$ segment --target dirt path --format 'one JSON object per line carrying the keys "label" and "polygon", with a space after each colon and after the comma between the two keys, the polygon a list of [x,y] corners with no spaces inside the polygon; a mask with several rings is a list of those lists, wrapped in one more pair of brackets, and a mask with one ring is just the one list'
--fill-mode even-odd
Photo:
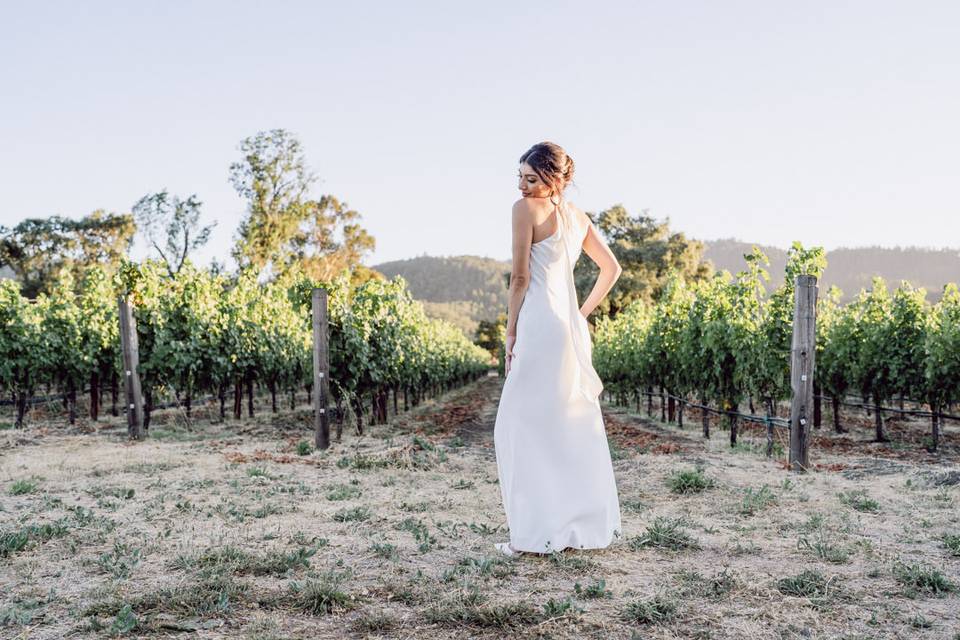
{"label": "dirt path", "polygon": [[183,636],[206,638],[747,638],[960,638],[960,496],[957,464],[815,451],[822,470],[796,476],[762,454],[760,437],[748,432],[733,452],[723,432],[704,442],[695,419],[682,431],[616,407],[603,407],[622,507],[624,537],[607,549],[508,559],[496,556],[492,544],[508,539],[497,481],[492,432],[501,380],[489,377],[371,428],[363,438],[348,431],[327,452],[296,451],[309,426],[309,408],[233,423],[186,428],[176,416],[160,416],[148,442],[126,443],[119,422],[90,434],[58,435],[56,429],[0,434],[0,637],[22,638]]}

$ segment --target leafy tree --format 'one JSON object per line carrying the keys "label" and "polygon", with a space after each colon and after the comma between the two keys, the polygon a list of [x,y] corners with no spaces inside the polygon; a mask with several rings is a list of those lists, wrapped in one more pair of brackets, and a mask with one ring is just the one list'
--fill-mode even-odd
{"label": "leafy tree", "polygon": [[201,203],[195,194],[184,200],[165,191],[145,195],[134,205],[132,210],[138,228],[166,265],[167,272],[172,276],[176,276],[183,267],[190,253],[206,244],[209,239],[211,231],[216,223],[202,227],[199,223]]}
{"label": "leafy tree", "polygon": [[500,339],[499,330],[499,323],[496,321],[480,320],[475,333],[474,343],[483,348],[488,350],[494,358],[498,358],[501,349],[503,345]]}
{"label": "leafy tree", "polygon": [[22,293],[31,298],[42,292],[49,292],[60,271],[65,268],[72,272],[76,281],[81,281],[84,273],[94,265],[99,265],[109,272],[115,269],[131,246],[135,230],[133,218],[130,214],[108,214],[101,209],[79,220],[74,220],[58,216],[43,219],[37,218],[26,219],[11,229],[0,228],[0,265],[8,265],[15,273],[22,286]]}
{"label": "leafy tree", "polygon": [[[305,274],[317,279],[330,279],[347,269],[358,265],[363,255],[375,247],[375,239],[356,222],[360,215],[333,196],[326,195],[317,200],[309,198],[309,190],[317,178],[307,167],[300,143],[289,131],[276,129],[245,138],[240,145],[243,159],[230,165],[230,180],[237,192],[248,201],[247,215],[241,224],[233,256],[241,267],[251,267],[259,273],[280,274],[297,263]],[[371,279],[368,273],[363,279]]]}
{"label": "leafy tree", "polygon": [[[701,261],[704,246],[701,242],[687,239],[683,233],[669,231],[669,220],[660,222],[644,213],[638,216],[630,216],[622,204],[617,204],[595,215],[589,214],[623,269],[618,282],[598,307],[603,314],[615,315],[635,299],[641,299],[649,303],[657,300],[665,288],[672,274],[677,273],[683,279],[693,281],[705,280],[711,272],[709,265]],[[576,268],[576,281],[582,298],[586,287],[592,286],[599,271],[593,261],[581,261]]]}

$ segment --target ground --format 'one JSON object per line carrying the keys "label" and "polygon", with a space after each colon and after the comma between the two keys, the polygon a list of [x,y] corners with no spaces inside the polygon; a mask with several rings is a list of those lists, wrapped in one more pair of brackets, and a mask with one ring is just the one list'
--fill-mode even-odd
{"label": "ground", "polygon": [[606,549],[504,558],[492,546],[508,538],[497,478],[492,426],[502,380],[492,376],[425,402],[358,437],[350,428],[327,451],[310,451],[310,407],[215,425],[201,414],[189,427],[176,409],[157,415],[148,440],[130,443],[117,417],[65,430],[59,415],[35,415],[28,430],[0,429],[0,638],[108,637],[289,638],[853,638],[960,638],[960,432],[948,424],[941,454],[927,454],[920,446],[925,422],[891,422],[892,444],[872,444],[869,418],[848,415],[849,435],[817,431],[810,454],[817,468],[803,475],[784,469],[781,432],[774,459],[763,455],[763,429],[748,429],[734,450],[717,422],[708,441],[701,437],[699,415],[687,411],[685,429],[655,421],[629,407],[603,405],[622,510],[623,536]]}

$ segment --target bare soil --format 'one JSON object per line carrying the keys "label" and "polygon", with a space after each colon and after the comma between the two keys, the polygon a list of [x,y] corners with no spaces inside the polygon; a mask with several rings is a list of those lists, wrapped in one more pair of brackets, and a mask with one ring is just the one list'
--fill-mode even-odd
{"label": "bare soil", "polygon": [[896,420],[888,424],[891,443],[872,443],[872,422],[850,410],[843,423],[851,432],[833,435],[826,417],[811,446],[814,469],[802,475],[785,469],[786,434],[778,431],[775,457],[766,458],[763,426],[744,427],[735,449],[717,421],[709,440],[702,439],[699,413],[688,409],[683,430],[627,408],[603,405],[622,509],[624,536],[605,549],[508,558],[498,556],[492,544],[509,539],[497,481],[493,426],[502,381],[493,376],[433,399],[359,436],[350,428],[326,451],[308,451],[299,443],[312,441],[310,407],[270,415],[266,402],[256,417],[214,425],[206,418],[216,407],[200,408],[191,426],[176,409],[159,413],[145,442],[128,442],[121,419],[107,418],[65,429],[57,412],[31,416],[34,424],[23,432],[0,429],[0,638],[168,637],[229,638],[754,638],[960,638],[960,431],[948,423],[938,455],[922,449],[926,421]]}

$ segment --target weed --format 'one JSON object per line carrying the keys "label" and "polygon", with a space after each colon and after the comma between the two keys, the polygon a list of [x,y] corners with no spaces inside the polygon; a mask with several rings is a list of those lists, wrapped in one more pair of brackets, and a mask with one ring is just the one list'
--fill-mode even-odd
{"label": "weed", "polygon": [[9,495],[14,496],[24,495],[37,492],[39,488],[38,483],[32,480],[20,479],[12,483],[8,491]]}
{"label": "weed", "polygon": [[349,509],[342,509],[336,512],[333,516],[333,520],[340,522],[363,521],[369,520],[372,514],[367,507],[356,507]]}
{"label": "weed", "polygon": [[290,588],[293,604],[299,610],[316,615],[321,615],[349,609],[355,605],[352,598],[341,590],[341,585],[350,575],[349,570],[344,572],[328,571],[317,578],[313,578],[300,582],[291,583]]}
{"label": "weed", "polygon": [[684,530],[682,519],[671,519],[661,516],[656,518],[652,524],[648,526],[645,533],[628,539],[628,543],[633,550],[638,550],[647,547],[656,547],[675,551],[685,549],[699,549],[701,545]]}
{"label": "weed", "polygon": [[678,612],[678,606],[675,598],[662,594],[658,594],[651,598],[628,603],[621,612],[621,619],[629,622],[643,624],[661,624],[676,619]]}
{"label": "weed", "polygon": [[931,595],[940,596],[957,591],[958,587],[939,570],[928,565],[922,564],[909,564],[898,561],[894,564],[893,573],[896,580],[904,586],[904,595],[910,598],[914,598],[918,595]]}
{"label": "weed", "polygon": [[577,596],[588,599],[605,598],[613,597],[613,595],[606,587],[605,579],[599,579],[598,581],[583,588],[578,581],[574,586],[574,590]]}
{"label": "weed", "polygon": [[843,491],[838,494],[839,499],[841,503],[854,509],[859,512],[876,513],[880,511],[880,507],[879,502],[874,499],[867,496],[866,491],[862,489],[851,489],[853,490]]}
{"label": "weed", "polygon": [[667,483],[670,489],[674,493],[681,494],[698,493],[715,486],[715,481],[705,476],[703,469],[698,467],[694,469],[678,471],[674,473],[668,478]]}
{"label": "weed", "polygon": [[739,511],[741,515],[752,515],[772,504],[776,503],[776,497],[768,485],[764,484],[760,489],[755,491],[752,487],[748,487],[744,492]]}

